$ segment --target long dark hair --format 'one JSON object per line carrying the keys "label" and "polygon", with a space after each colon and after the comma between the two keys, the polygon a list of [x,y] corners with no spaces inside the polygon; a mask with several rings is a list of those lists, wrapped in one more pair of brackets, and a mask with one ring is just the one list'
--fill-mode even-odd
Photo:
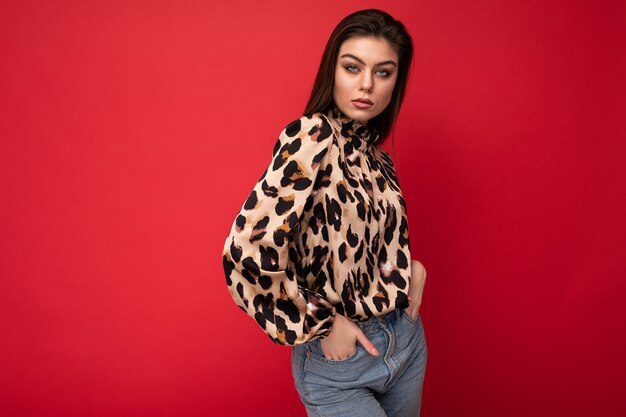
{"label": "long dark hair", "polygon": [[355,12],[345,17],[332,32],[324,50],[311,94],[304,113],[325,112],[335,105],[333,98],[334,81],[339,50],[344,41],[352,37],[373,37],[387,40],[398,55],[398,74],[390,103],[380,114],[368,122],[368,126],[374,126],[381,136],[379,144],[388,136],[397,118],[405,93],[413,51],[413,45],[412,40],[403,24],[384,11],[376,9],[367,9]]}

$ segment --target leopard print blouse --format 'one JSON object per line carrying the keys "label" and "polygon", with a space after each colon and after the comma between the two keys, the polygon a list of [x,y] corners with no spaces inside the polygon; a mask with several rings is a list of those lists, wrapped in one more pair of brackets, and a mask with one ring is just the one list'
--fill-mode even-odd
{"label": "leopard print blouse", "polygon": [[223,263],[228,287],[236,304],[256,321],[275,343],[296,345],[328,335],[336,313],[357,321],[382,315],[396,308],[407,307],[411,262],[406,207],[390,156],[376,144],[380,137],[377,132],[346,116],[335,107],[327,112],[306,115],[286,125],[275,145],[270,163],[251,192],[234,221],[223,248]]}

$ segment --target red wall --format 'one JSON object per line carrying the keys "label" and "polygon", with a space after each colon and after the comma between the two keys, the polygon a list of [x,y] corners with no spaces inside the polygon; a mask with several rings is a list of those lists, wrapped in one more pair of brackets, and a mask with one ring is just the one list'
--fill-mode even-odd
{"label": "red wall", "polygon": [[278,132],[303,109],[326,38],[340,18],[361,7],[382,7],[405,22],[414,38],[417,56],[408,95],[396,133],[397,166],[409,208],[413,255],[425,263],[429,275],[422,312],[430,348],[422,415],[427,416],[626,416],[626,323],[623,302],[626,291],[624,252],[626,245],[626,6],[621,1],[344,1],[340,2],[78,1],[4,1],[0,7],[0,206],[1,220],[0,259],[0,414],[8,416],[305,416],[290,375],[290,349],[274,345],[229,299],[219,253],[235,214],[268,162]]}

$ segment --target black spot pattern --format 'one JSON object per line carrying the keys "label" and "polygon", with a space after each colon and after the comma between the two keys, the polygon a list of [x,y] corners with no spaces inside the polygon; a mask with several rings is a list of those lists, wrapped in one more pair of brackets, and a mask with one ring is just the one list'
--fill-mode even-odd
{"label": "black spot pattern", "polygon": [[253,190],[250,194],[244,205],[244,209],[247,210],[252,210],[256,205],[258,201],[257,194],[256,196],[256,191]]}
{"label": "black spot pattern", "polygon": [[411,257],[405,202],[401,194],[392,161],[388,154],[376,145],[380,138],[376,130],[348,118],[335,108],[325,113],[308,114],[288,124],[274,145],[271,160],[236,217],[225,243],[222,258],[227,285],[234,300],[240,308],[252,317],[274,342],[290,346],[328,335],[334,314],[343,314],[353,320],[363,320],[406,305]]}

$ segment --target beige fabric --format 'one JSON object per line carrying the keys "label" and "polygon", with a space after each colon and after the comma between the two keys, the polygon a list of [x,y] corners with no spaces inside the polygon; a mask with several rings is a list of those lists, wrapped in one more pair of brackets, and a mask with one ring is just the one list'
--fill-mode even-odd
{"label": "beige fabric", "polygon": [[260,325],[274,342],[293,346],[327,335],[337,312],[357,321],[382,315],[396,308],[406,306],[411,262],[405,205],[390,156],[375,144],[379,136],[334,108],[326,113],[304,116],[288,125],[281,133],[272,153],[272,159],[234,221],[224,244],[223,261],[228,287],[235,302]]}

